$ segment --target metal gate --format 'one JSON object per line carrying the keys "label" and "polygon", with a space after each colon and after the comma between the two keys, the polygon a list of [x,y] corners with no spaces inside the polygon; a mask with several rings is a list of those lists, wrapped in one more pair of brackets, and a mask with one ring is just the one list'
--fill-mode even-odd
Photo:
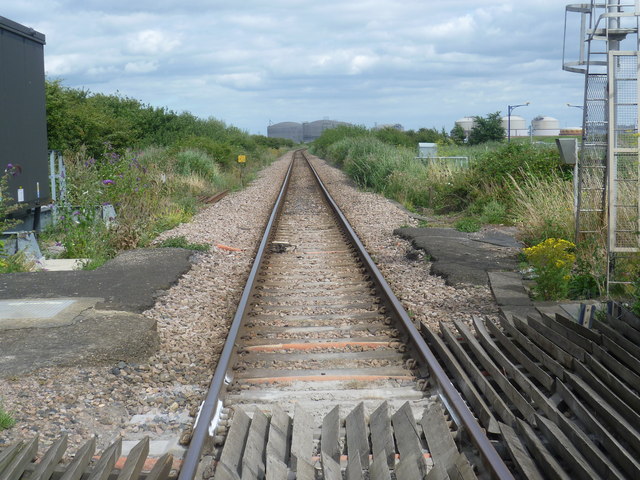
{"label": "metal gate", "polygon": [[625,261],[626,255],[640,251],[640,166],[639,162],[640,142],[638,131],[639,110],[638,101],[638,90],[639,52],[610,51],[608,60],[609,82],[609,137],[608,156],[609,160],[608,177],[608,222],[609,284],[626,283],[634,279],[628,277],[630,273]]}

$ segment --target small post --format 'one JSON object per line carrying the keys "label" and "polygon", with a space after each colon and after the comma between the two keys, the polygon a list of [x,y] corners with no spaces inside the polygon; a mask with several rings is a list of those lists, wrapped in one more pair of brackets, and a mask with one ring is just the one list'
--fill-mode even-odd
{"label": "small post", "polygon": [[242,154],[243,155],[238,155],[237,160],[240,165],[240,175],[241,187],[244,187],[243,180],[243,174],[244,168],[246,164],[246,155]]}

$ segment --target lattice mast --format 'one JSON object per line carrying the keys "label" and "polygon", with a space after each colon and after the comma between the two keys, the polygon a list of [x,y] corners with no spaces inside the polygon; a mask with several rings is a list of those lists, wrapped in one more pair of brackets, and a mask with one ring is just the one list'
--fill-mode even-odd
{"label": "lattice mast", "polygon": [[[639,167],[640,139],[638,133],[638,76],[640,0],[632,2],[615,1],[597,2],[588,3],[567,5],[565,13],[565,39],[563,53],[563,70],[585,74],[583,114],[583,133],[578,165],[578,184],[576,204],[576,242],[596,242],[606,237],[607,273],[607,293],[611,285],[630,282],[629,274],[631,266],[630,256],[640,251],[640,172]],[[573,13],[580,13],[580,41],[573,60],[567,60],[568,15]]]}

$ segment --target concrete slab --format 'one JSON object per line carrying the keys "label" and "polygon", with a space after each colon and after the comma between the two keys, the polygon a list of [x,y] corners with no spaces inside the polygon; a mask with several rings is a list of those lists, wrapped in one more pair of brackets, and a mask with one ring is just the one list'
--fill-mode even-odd
{"label": "concrete slab", "polygon": [[514,271],[517,266],[517,248],[512,246],[502,246],[515,244],[515,240],[507,241],[507,234],[503,235],[493,231],[480,234],[472,234],[461,232],[451,228],[403,228],[394,230],[395,234],[411,241],[415,248],[424,250],[431,258],[431,273],[445,278],[448,284],[453,285],[469,284],[476,285],[488,285],[487,271]]}
{"label": "concrete slab", "polygon": [[69,325],[84,311],[95,306],[103,298],[60,298],[54,299],[39,298],[35,299],[16,299],[0,300],[0,330],[28,328],[48,328]]}
{"label": "concrete slab", "polygon": [[155,321],[138,314],[154,305],[158,296],[178,281],[191,267],[192,251],[178,248],[138,249],[124,252],[94,271],[48,271],[5,274],[0,276],[0,300],[6,301],[0,306],[0,378],[25,373],[42,367],[103,364],[120,361],[131,362],[144,361],[157,349],[159,342]]}
{"label": "concrete slab", "polygon": [[145,360],[157,349],[159,342],[155,321],[138,314],[127,312],[102,311],[88,309],[76,317],[73,323],[55,328],[25,328],[0,330],[0,378],[21,374],[43,367],[77,365],[96,365],[122,361],[133,363]]}
{"label": "concrete slab", "polygon": [[176,248],[158,248],[133,250],[124,252],[94,271],[47,271],[5,274],[0,276],[0,299],[11,299],[99,297],[105,299],[96,306],[101,309],[130,311],[140,313],[154,305],[158,291],[166,290],[191,268],[190,259],[193,255],[193,251]]}
{"label": "concrete slab", "polygon": [[533,307],[533,303],[522,283],[522,275],[518,272],[488,272],[489,284],[498,305],[503,306],[529,306]]}
{"label": "concrete slab", "polygon": [[81,270],[88,259],[43,259],[38,262],[37,269],[47,271],[68,271]]}

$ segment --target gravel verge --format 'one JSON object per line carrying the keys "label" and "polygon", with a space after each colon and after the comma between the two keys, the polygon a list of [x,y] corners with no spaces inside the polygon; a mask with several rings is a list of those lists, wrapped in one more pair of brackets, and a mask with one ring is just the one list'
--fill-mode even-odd
{"label": "gravel verge", "polygon": [[[97,367],[44,368],[30,374],[0,380],[0,401],[16,420],[16,427],[0,432],[0,448],[5,444],[40,435],[41,444],[48,445],[63,432],[68,434],[71,454],[92,435],[97,433],[99,450],[120,435],[128,438],[181,436],[183,440],[188,440],[189,431],[207,388],[245,282],[267,218],[292,155],[290,153],[262,171],[259,177],[242,191],[229,194],[219,202],[204,209],[190,222],[162,234],[157,240],[183,235],[191,242],[212,244],[211,251],[197,255],[193,268],[162,296],[144,315],[156,320],[160,339],[160,350],[147,361],[132,365],[123,362]],[[408,242],[393,235],[393,229],[417,223],[401,207],[377,194],[357,191],[341,171],[312,156],[314,165],[398,297],[414,319],[435,328],[439,321],[450,322],[453,318],[469,320],[472,314],[494,315],[497,311],[489,289],[484,287],[457,288],[446,285],[443,279],[428,275],[429,265],[420,252],[416,253]]]}

